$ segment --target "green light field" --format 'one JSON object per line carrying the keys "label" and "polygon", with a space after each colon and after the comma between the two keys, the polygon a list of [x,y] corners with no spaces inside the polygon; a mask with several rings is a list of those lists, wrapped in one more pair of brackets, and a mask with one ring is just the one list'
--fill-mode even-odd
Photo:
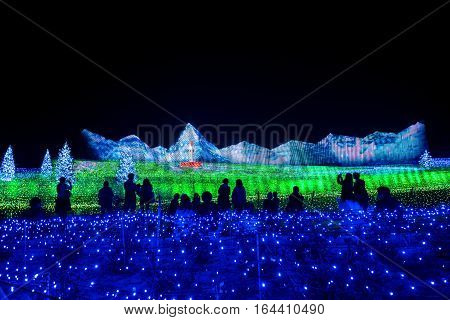
{"label": "green light field", "polygon": [[[149,178],[156,194],[161,194],[164,202],[168,202],[174,193],[187,193],[190,197],[195,192],[211,191],[215,197],[222,178],[229,178],[232,188],[236,179],[242,179],[250,199],[258,206],[268,191],[278,191],[282,200],[291,192],[293,185],[298,185],[305,196],[310,208],[335,208],[340,191],[340,187],[336,182],[337,173],[360,172],[373,201],[377,187],[382,185],[390,187],[394,194],[406,205],[432,205],[440,203],[449,203],[450,183],[450,168],[438,169],[425,169],[413,166],[340,167],[324,166],[281,166],[225,164],[204,164],[203,169],[181,169],[175,166],[143,162],[137,164],[136,167],[139,183],[145,178]],[[76,180],[72,194],[72,206],[75,212],[82,213],[96,212],[98,208],[97,201],[97,193],[105,178],[109,181],[117,195],[123,197],[123,186],[115,182],[115,176],[118,165],[118,161],[75,161]],[[0,212],[11,217],[26,209],[31,198],[37,196],[42,199],[47,210],[53,210],[56,185],[56,178],[50,179],[43,178],[37,173],[18,173],[13,181],[0,181]]]}

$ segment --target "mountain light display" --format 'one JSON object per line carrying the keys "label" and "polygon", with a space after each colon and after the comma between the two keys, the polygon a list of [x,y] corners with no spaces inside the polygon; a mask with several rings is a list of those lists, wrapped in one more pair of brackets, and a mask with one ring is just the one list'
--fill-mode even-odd
{"label": "mountain light display", "polygon": [[329,134],[323,139],[316,143],[310,143],[292,140],[272,149],[268,149],[245,141],[220,149],[205,139],[201,133],[191,124],[187,124],[176,143],[167,149],[161,146],[151,148],[136,136],[128,136],[117,141],[113,141],[85,129],[82,132],[93,160],[120,160],[120,152],[125,148],[129,149],[134,160],[143,161],[177,163],[191,161],[190,145],[194,148],[193,161],[228,163],[257,164],[292,165],[351,165],[390,164],[415,163],[425,150],[427,146],[424,124],[418,122],[398,133],[375,132],[362,138]]}

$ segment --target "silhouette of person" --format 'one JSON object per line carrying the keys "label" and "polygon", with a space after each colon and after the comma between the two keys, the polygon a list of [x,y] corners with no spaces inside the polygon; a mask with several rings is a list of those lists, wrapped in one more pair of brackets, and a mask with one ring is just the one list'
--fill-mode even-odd
{"label": "silhouette of person", "polygon": [[71,182],[64,177],[60,177],[59,182],[57,186],[57,196],[55,206],[55,212],[65,217],[65,216],[71,209],[71,205],[70,201],[72,186]]}
{"label": "silhouette of person", "polygon": [[108,181],[104,181],[103,186],[99,191],[98,194],[98,202],[101,208],[101,213],[104,214],[104,213],[112,211],[112,209],[114,194],[110,186]]}
{"label": "silhouette of person", "polygon": [[125,191],[124,210],[127,211],[134,211],[136,208],[136,193],[138,189],[138,188],[134,181],[134,174],[129,172],[127,181],[125,181],[124,186]]}
{"label": "silhouette of person", "polygon": [[34,197],[30,200],[29,205],[30,207],[28,211],[25,216],[26,217],[34,219],[40,219],[44,217],[45,216],[45,212],[43,208],[42,207],[42,202],[40,198],[38,197]]}
{"label": "silhouette of person", "polygon": [[365,186],[365,181],[361,179],[360,178],[360,173],[356,172],[354,173],[353,174],[354,181],[353,190],[355,199],[363,209],[363,210],[367,210],[369,203],[369,196]]}
{"label": "silhouette of person", "polygon": [[293,193],[289,196],[287,205],[285,210],[288,212],[296,212],[303,211],[304,209],[304,199],[303,195],[299,192],[299,187],[294,185],[293,189]]}
{"label": "silhouette of person", "polygon": [[140,198],[140,206],[141,210],[149,211],[150,204],[155,202],[155,195],[153,191],[153,187],[149,180],[147,178],[143,180],[143,182],[142,186],[138,189],[138,194]]}
{"label": "silhouette of person", "polygon": [[167,212],[169,215],[174,215],[179,208],[179,201],[180,195],[177,193],[175,193],[172,200],[171,201],[169,206]]}
{"label": "silhouette of person", "polygon": [[337,176],[337,183],[341,185],[342,186],[341,191],[341,200],[343,201],[350,200],[354,200],[353,189],[353,178],[351,173],[347,173],[344,180],[342,177],[342,173]]}
{"label": "silhouette of person", "polygon": [[278,212],[279,211],[280,203],[280,199],[278,198],[278,194],[277,192],[273,192],[273,207],[274,212]]}
{"label": "silhouette of person", "polygon": [[199,215],[207,215],[211,213],[213,213],[213,214],[217,212],[217,206],[212,200],[212,194],[208,191],[206,191],[202,193],[202,202],[198,210]]}
{"label": "silhouette of person", "polygon": [[232,196],[232,201],[234,209],[238,211],[242,211],[245,207],[247,202],[246,199],[246,192],[245,188],[241,179],[237,179],[235,188],[233,189]]}
{"label": "silhouette of person", "polygon": [[198,193],[194,193],[193,199],[192,202],[192,210],[197,211],[198,211],[199,207],[201,203],[200,195]]}
{"label": "silhouette of person", "polygon": [[268,192],[266,199],[264,199],[263,204],[263,210],[268,211],[273,211],[274,209],[274,205],[273,196],[272,192]]}
{"label": "silhouette of person", "polygon": [[186,194],[182,194],[180,200],[180,209],[183,210],[190,210],[192,209],[192,205],[189,196]]}
{"label": "silhouette of person", "polygon": [[230,194],[231,190],[229,184],[228,186],[229,181],[227,178],[223,179],[222,183],[218,190],[218,197],[217,202],[219,210],[226,210],[230,209],[231,205],[230,204]]}
{"label": "silhouette of person", "polygon": [[400,202],[391,195],[391,192],[389,188],[384,186],[382,186],[377,189],[377,195],[376,206],[375,211],[378,212],[385,210],[395,210],[400,208]]}

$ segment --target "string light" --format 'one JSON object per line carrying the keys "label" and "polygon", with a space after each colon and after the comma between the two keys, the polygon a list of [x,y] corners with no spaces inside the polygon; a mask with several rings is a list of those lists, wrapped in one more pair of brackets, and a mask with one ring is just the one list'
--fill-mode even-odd
{"label": "string light", "polygon": [[[403,299],[424,297],[441,298],[424,283],[409,275],[378,253],[381,253],[400,264],[443,294],[449,295],[448,274],[448,262],[442,252],[449,252],[448,235],[450,206],[442,205],[424,209],[405,208],[402,218],[395,212],[371,212],[312,211],[301,214],[235,211],[199,216],[189,211],[180,211],[174,216],[162,215],[160,222],[157,212],[139,212],[135,214],[116,212],[105,215],[88,215],[70,216],[65,221],[58,217],[39,220],[7,219],[0,221],[0,286],[14,298],[65,299],[254,299],[260,296],[265,299],[312,299],[335,298],[339,299],[386,298]],[[348,234],[351,226],[355,235]],[[424,235],[428,240],[423,245]],[[255,242],[258,234],[259,245]]]}

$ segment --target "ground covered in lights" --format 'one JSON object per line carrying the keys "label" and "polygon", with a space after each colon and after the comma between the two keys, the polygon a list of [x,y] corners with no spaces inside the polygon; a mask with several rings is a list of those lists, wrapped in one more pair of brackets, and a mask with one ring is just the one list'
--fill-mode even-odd
{"label": "ground covered in lights", "polygon": [[[222,180],[227,177],[233,187],[235,179],[242,179],[246,188],[249,200],[253,201],[256,207],[261,207],[262,200],[268,191],[277,191],[283,203],[291,192],[294,185],[300,186],[300,191],[306,196],[306,206],[311,209],[336,209],[336,199],[340,193],[340,187],[336,182],[336,174],[348,172],[360,172],[365,182],[373,204],[377,188],[382,185],[389,187],[397,198],[406,205],[417,207],[435,205],[441,203],[450,203],[450,196],[448,190],[450,186],[450,167],[426,169],[411,165],[350,167],[320,166],[290,166],[227,164],[217,164],[205,163],[200,170],[182,169],[176,165],[141,162],[136,164],[137,181],[141,183],[144,178],[149,178],[153,185],[156,193],[162,196],[163,204],[169,202],[174,193],[187,193],[191,198],[194,192],[201,193],[208,190],[215,196]],[[27,209],[29,200],[36,196],[41,197],[44,206],[49,212],[53,211],[57,177],[44,178],[35,170],[18,170],[14,181],[0,181],[0,216],[13,217]],[[118,165],[118,161],[75,161],[75,180],[72,196],[72,207],[76,213],[98,212],[97,194],[105,179],[109,180],[117,196],[123,199],[123,185],[114,181]]]}
{"label": "ground covered in lights", "polygon": [[238,213],[232,212],[200,217],[188,212],[180,212],[174,217],[164,217],[157,213],[150,213],[72,216],[64,222],[59,218],[40,220],[10,219],[0,221],[0,297],[11,299],[281,299],[441,299],[450,296],[449,277],[450,260],[449,215],[450,207],[441,205],[430,209],[405,209],[403,216],[396,212],[381,213],[307,212],[302,214]]}

